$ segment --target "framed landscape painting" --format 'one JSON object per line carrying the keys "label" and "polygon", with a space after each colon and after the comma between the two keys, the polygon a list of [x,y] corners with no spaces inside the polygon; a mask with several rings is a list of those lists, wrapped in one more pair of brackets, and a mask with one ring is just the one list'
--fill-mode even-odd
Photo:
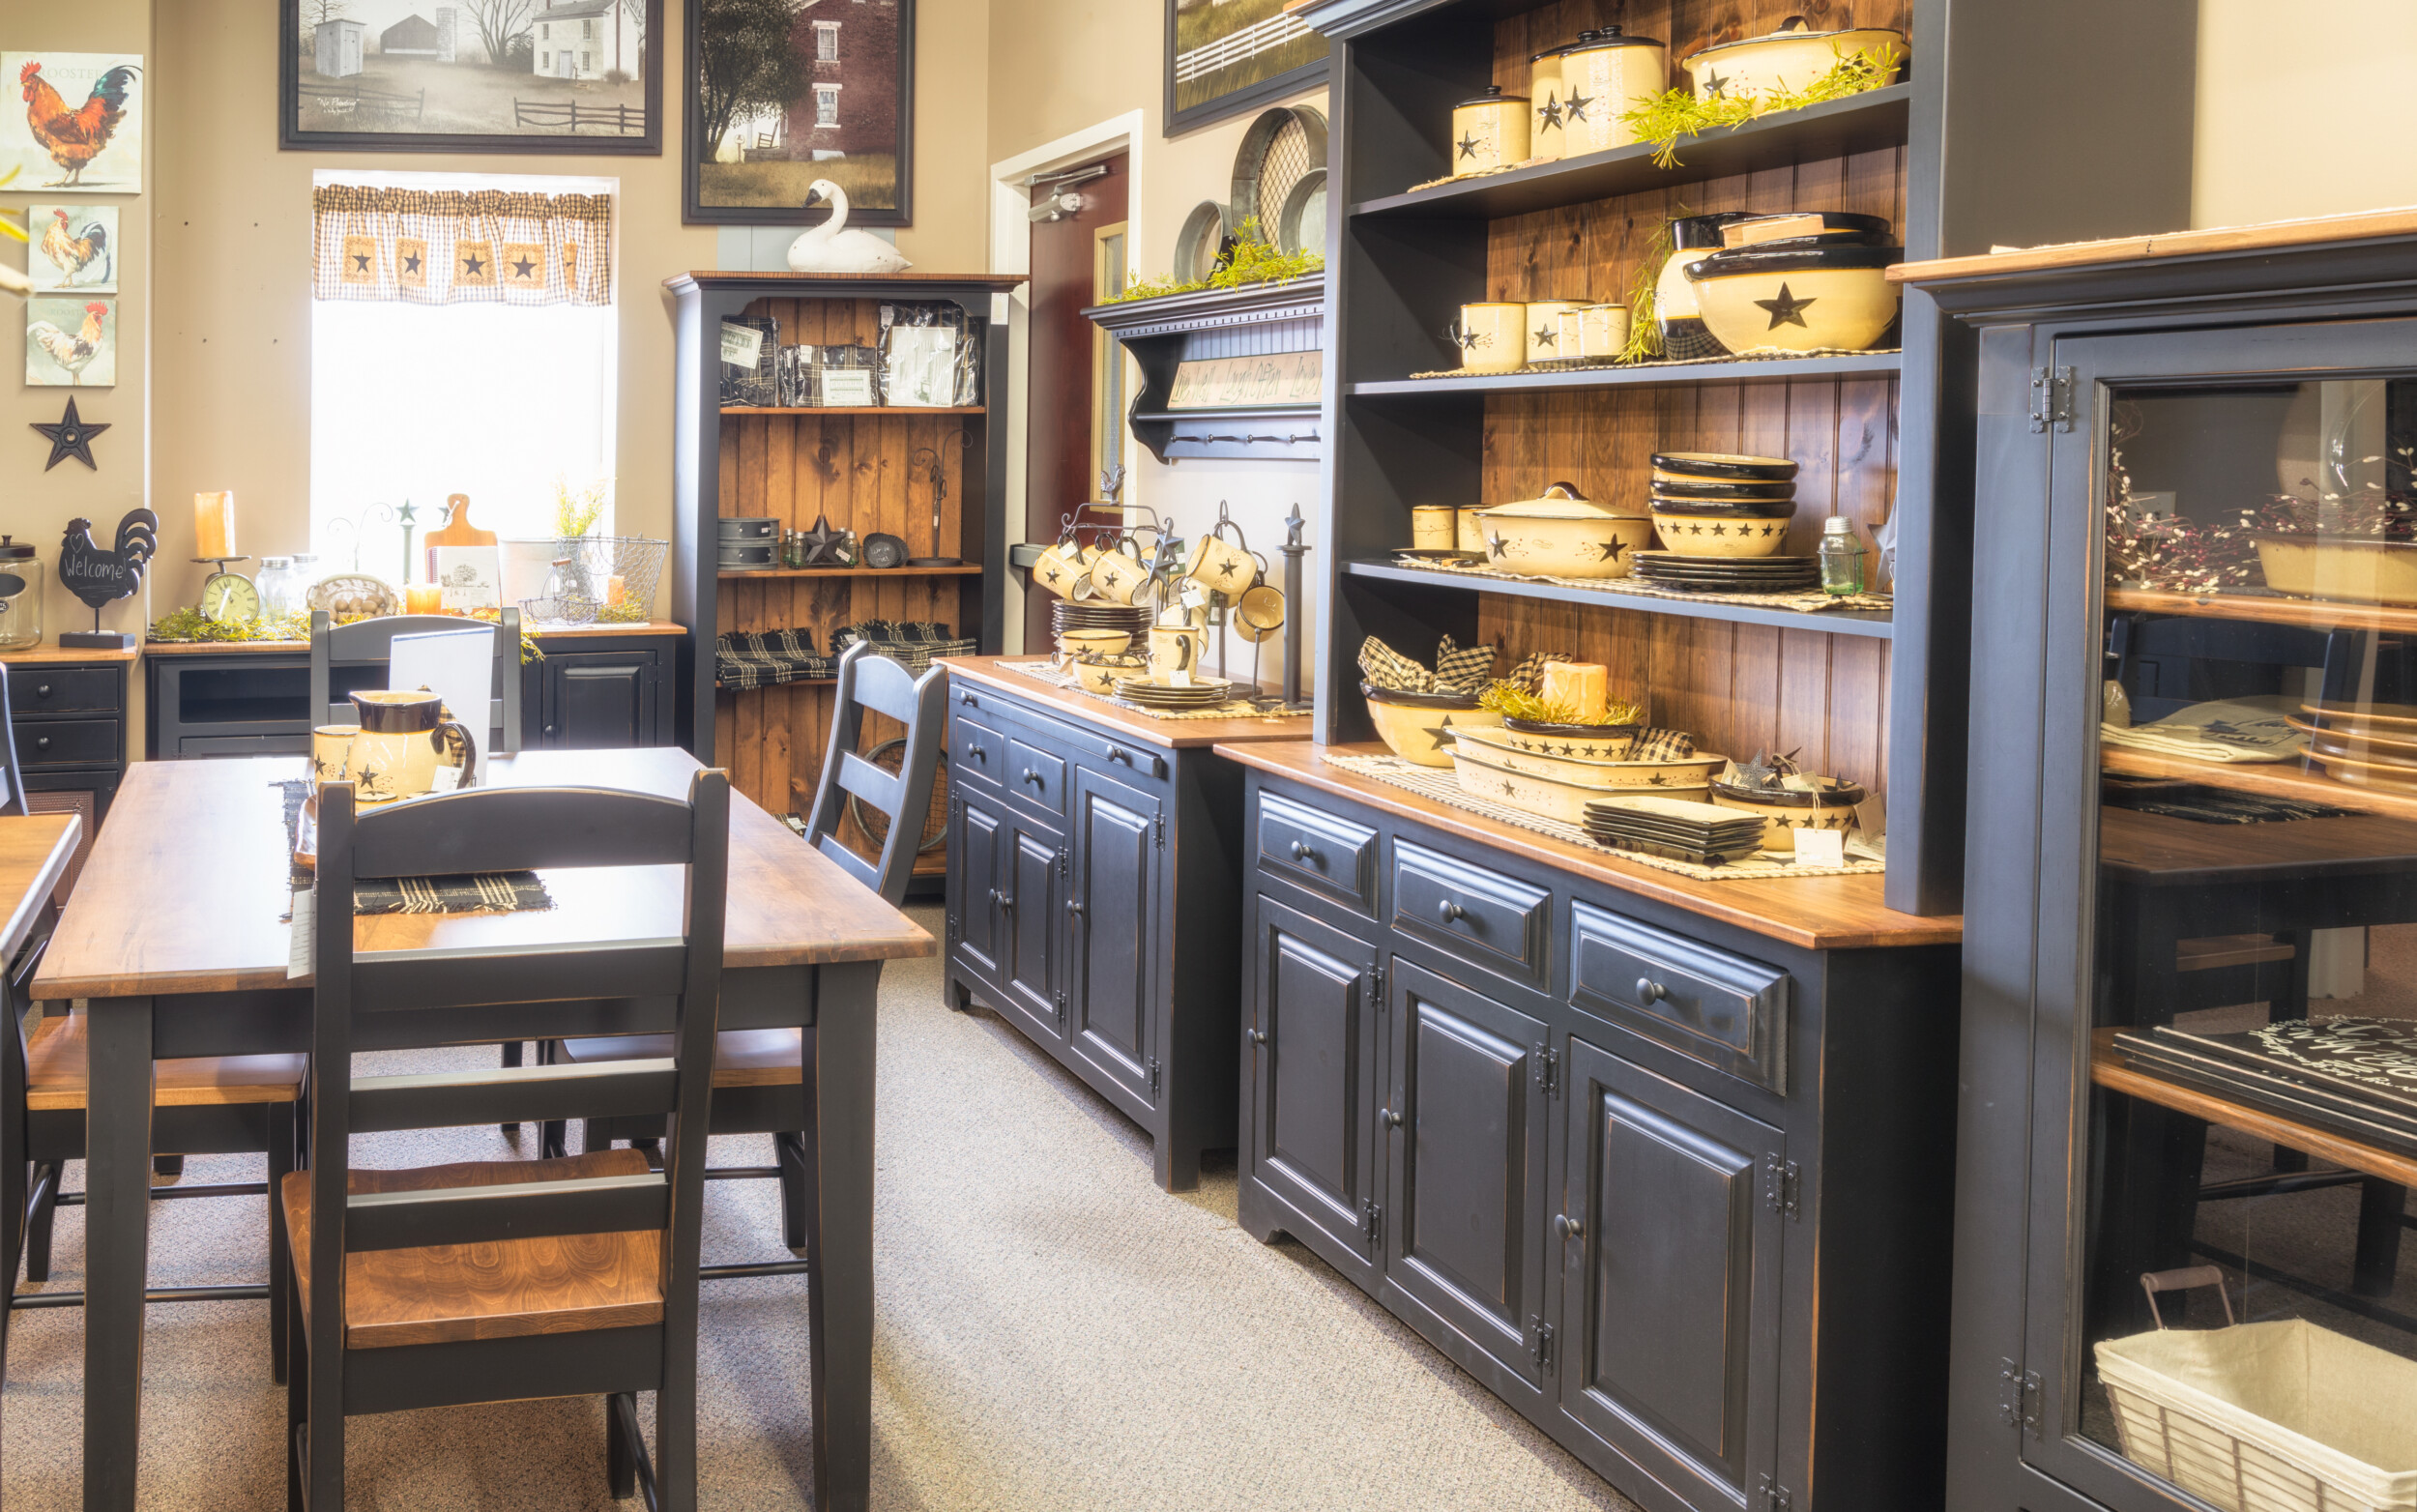
{"label": "framed landscape painting", "polygon": [[281,9],[279,140],[283,149],[655,155],[661,152],[661,36],[663,0],[276,0]]}
{"label": "framed landscape painting", "polygon": [[691,51],[685,93],[684,219],[692,223],[821,224],[830,213],[822,205],[806,210],[807,188],[818,179],[834,183],[845,196],[848,223],[892,226],[912,224],[914,0],[685,0]]}
{"label": "framed landscape painting", "polygon": [[1271,103],[1324,82],[1327,73],[1328,40],[1284,9],[1285,0],[1165,0],[1165,134],[1172,135]]}

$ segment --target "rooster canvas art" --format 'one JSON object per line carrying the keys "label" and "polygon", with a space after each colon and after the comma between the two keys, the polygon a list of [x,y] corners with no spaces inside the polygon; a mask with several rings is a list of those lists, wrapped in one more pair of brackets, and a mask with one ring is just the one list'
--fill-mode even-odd
{"label": "rooster canvas art", "polygon": [[0,171],[19,167],[21,187],[72,193],[140,193],[144,76],[141,57],[114,54],[0,51],[0,75],[15,85],[20,96],[16,110],[0,112]]}
{"label": "rooster canvas art", "polygon": [[36,204],[27,214],[32,247],[27,266],[34,292],[116,293],[114,263],[119,210],[113,206],[71,206]]}
{"label": "rooster canvas art", "polygon": [[113,387],[116,382],[117,334],[114,301],[38,298],[27,301],[26,383],[35,386]]}

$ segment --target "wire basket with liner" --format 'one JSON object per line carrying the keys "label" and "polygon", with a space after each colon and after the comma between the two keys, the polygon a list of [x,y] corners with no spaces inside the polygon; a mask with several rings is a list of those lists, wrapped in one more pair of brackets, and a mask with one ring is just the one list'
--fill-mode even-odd
{"label": "wire basket with liner", "polygon": [[656,593],[669,546],[668,540],[635,537],[586,536],[559,539],[557,557],[568,561],[564,574],[571,595],[593,598],[597,606],[592,620],[614,624],[645,624],[652,618]]}

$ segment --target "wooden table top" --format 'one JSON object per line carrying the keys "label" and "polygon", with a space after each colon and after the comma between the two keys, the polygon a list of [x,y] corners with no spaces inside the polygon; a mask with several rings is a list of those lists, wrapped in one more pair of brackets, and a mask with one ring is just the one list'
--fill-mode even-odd
{"label": "wooden table top", "polygon": [[[527,627],[529,635],[541,642],[574,639],[638,636],[664,636],[685,634],[685,626],[676,623],[652,621],[628,624],[594,624],[581,625]],[[303,640],[206,642],[145,642],[139,653],[145,655],[199,654],[264,653],[307,654],[310,642]],[[46,659],[62,660],[106,658],[116,654],[105,653],[62,653]],[[19,658],[0,653],[0,660],[15,660]],[[463,625],[485,623],[464,618]],[[126,653],[124,659],[132,659],[136,653]]]}
{"label": "wooden table top", "polygon": [[1383,755],[1386,748],[1374,743],[1322,747],[1305,744],[1220,744],[1218,753],[1246,766],[1397,815],[1477,837],[1496,849],[1523,855],[1546,865],[1812,950],[1959,944],[1962,933],[1962,916],[1919,916],[1889,910],[1882,901],[1882,876],[1876,874],[1766,881],[1708,882],[1628,862],[1608,854],[1493,820],[1323,763],[1321,750],[1353,755]]}
{"label": "wooden table top", "polygon": [[2417,822],[2369,815],[2299,820],[2252,825],[2210,824],[2108,805],[2101,810],[2101,862],[2110,874],[2134,885],[2155,887],[2260,884],[2325,877],[2406,874],[2417,870]]}
{"label": "wooden table top", "polygon": [[0,817],[0,960],[13,959],[34,926],[41,910],[60,881],[81,839],[82,820],[72,812]]}
{"label": "wooden table top", "polygon": [[[288,862],[277,781],[306,773],[306,757],[142,762],[130,769],[56,929],[32,992],[37,1001],[306,986],[308,977],[289,979]],[[932,937],[734,790],[725,965],[732,969],[904,958],[935,953]],[[363,951],[657,938],[684,898],[678,867],[556,870],[543,873],[555,909],[486,915],[387,915],[357,919],[356,942]],[[484,785],[604,786],[684,797],[697,763],[684,749],[668,748],[528,752],[480,764]]]}
{"label": "wooden table top", "polygon": [[1311,737],[1311,716],[1304,714],[1276,718],[1194,719],[1159,720],[1077,690],[1063,689],[1000,666],[999,662],[1036,663],[1051,659],[1043,655],[1018,656],[976,655],[937,658],[953,679],[964,678],[1042,706],[1083,724],[1109,729],[1165,748],[1192,748],[1233,742],[1305,741]]}

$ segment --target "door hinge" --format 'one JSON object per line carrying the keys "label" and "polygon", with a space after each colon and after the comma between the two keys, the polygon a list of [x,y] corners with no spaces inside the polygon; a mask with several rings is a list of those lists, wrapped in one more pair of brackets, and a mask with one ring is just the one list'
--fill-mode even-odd
{"label": "door hinge", "polygon": [[1066,876],[1070,865],[1070,856],[1069,847],[1062,845],[1057,852],[1056,864],[1061,880]]}
{"label": "door hinge", "polygon": [[2000,1381],[2000,1416],[2006,1426],[2017,1428],[2034,1438],[2039,1432],[2038,1409],[2041,1381],[2037,1373],[2024,1371],[2016,1360],[2001,1359]]}
{"label": "door hinge", "polygon": [[1534,1082],[1538,1091],[1548,1096],[1558,1096],[1559,1092],[1558,1053],[1540,1041],[1531,1050]]}
{"label": "door hinge", "polygon": [[1381,1011],[1385,1004],[1384,988],[1384,972],[1382,965],[1371,965],[1366,972],[1368,990],[1372,1001]]}
{"label": "door hinge", "polygon": [[946,916],[946,933],[949,944],[953,945],[961,941],[961,921],[959,916],[951,914]]}
{"label": "door hinge", "polygon": [[1380,1243],[1382,1235],[1382,1207],[1372,1201],[1363,1202],[1361,1229],[1365,1241],[1372,1246]]}
{"label": "door hinge", "polygon": [[1554,1341],[1554,1327],[1539,1315],[1529,1315],[1529,1327],[1532,1340],[1529,1350],[1531,1360],[1541,1374],[1551,1374],[1555,1367],[1553,1345]]}
{"label": "door hinge", "polygon": [[1163,809],[1159,809],[1153,816],[1154,844],[1157,849],[1163,850],[1165,846],[1165,823]]}
{"label": "door hinge", "polygon": [[1763,1161],[1763,1198],[1767,1207],[1792,1221],[1798,1217],[1799,1169],[1796,1163],[1786,1161],[1776,1152],[1765,1153]]}
{"label": "door hinge", "polygon": [[1153,1097],[1159,1092],[1161,1081],[1161,1063],[1157,1057],[1148,1057],[1146,1061],[1150,1090]]}
{"label": "door hinge", "polygon": [[1067,993],[1061,989],[1054,993],[1054,1001],[1058,1029],[1062,1035],[1067,1028],[1068,1007]]}
{"label": "door hinge", "polygon": [[2075,375],[2072,366],[2033,367],[2030,376],[2029,429],[2035,433],[2043,433],[2053,423],[2058,431],[2069,433],[2073,430]]}
{"label": "door hinge", "polygon": [[1791,1493],[1777,1482],[1773,1476],[1765,1472],[1759,1476],[1758,1502],[1757,1512],[1789,1512],[1791,1507]]}

